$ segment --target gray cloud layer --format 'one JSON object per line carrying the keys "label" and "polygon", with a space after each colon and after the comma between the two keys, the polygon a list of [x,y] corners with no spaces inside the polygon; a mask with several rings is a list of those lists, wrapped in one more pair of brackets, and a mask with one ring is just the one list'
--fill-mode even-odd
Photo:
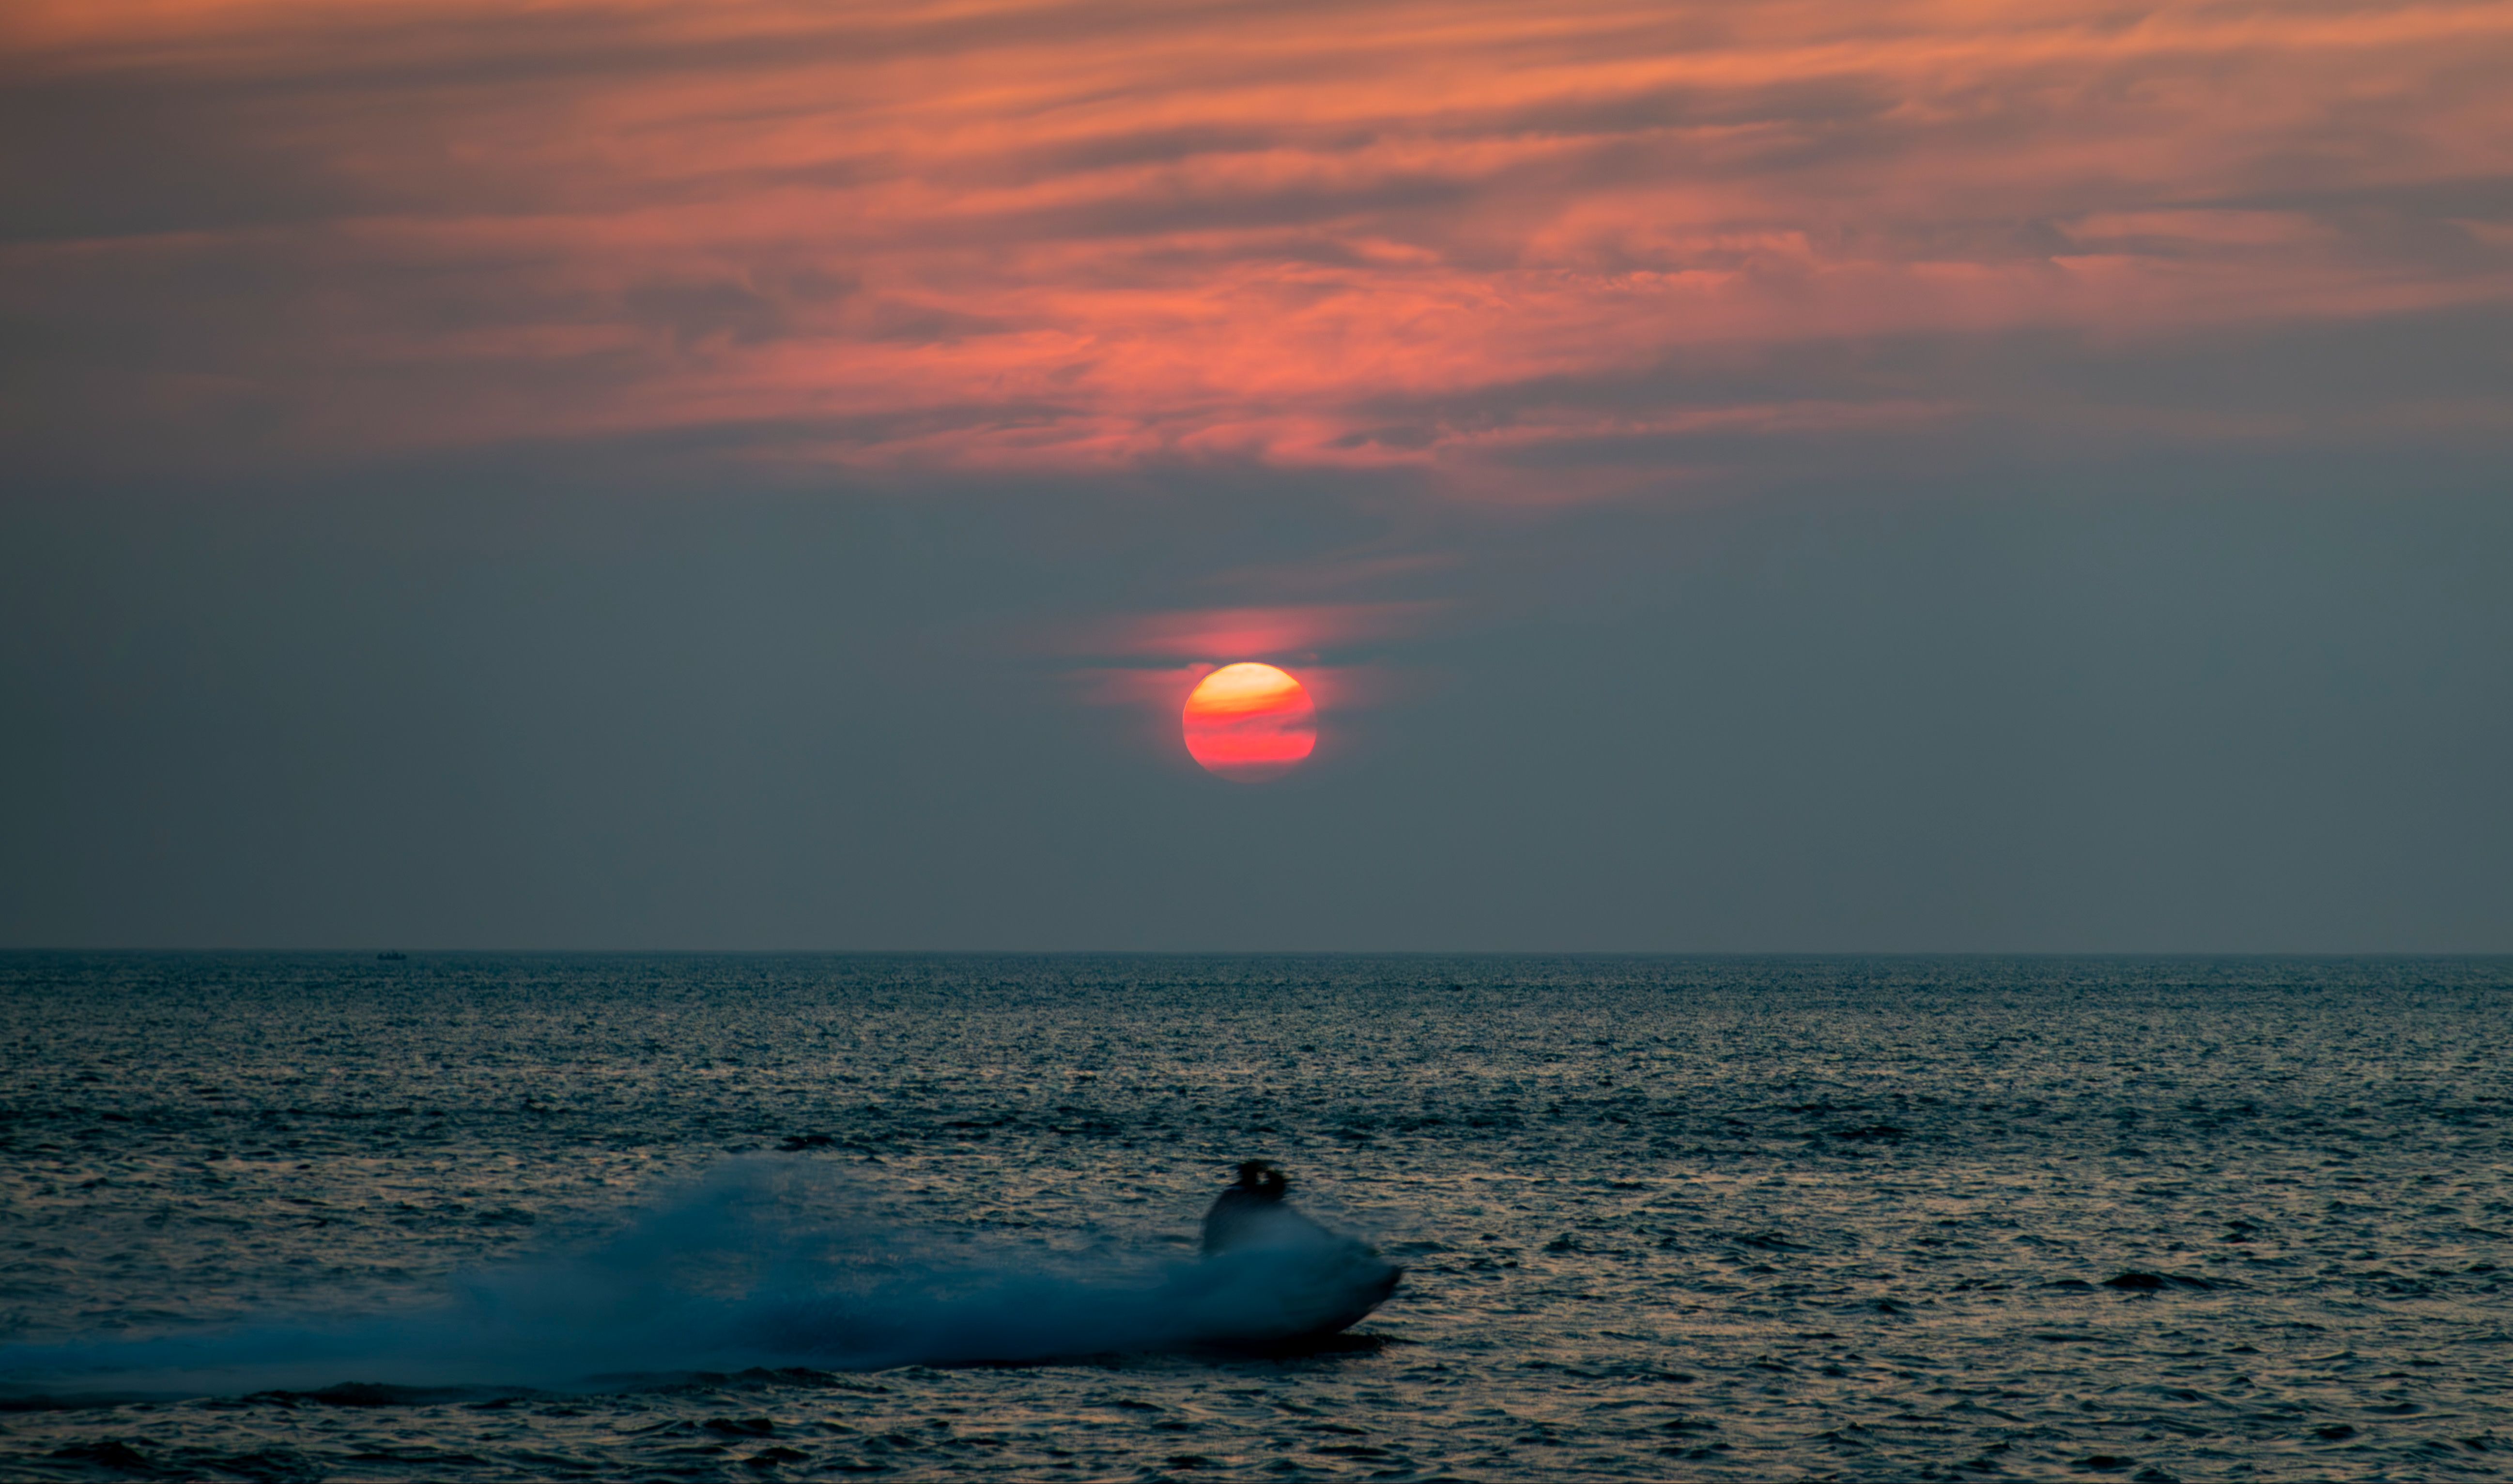
{"label": "gray cloud layer", "polygon": [[[0,34],[0,941],[17,944],[1850,949],[2513,949],[2513,24],[2500,6],[1819,7],[1179,6],[492,8],[429,0],[352,8],[254,0],[198,11],[27,6]],[[1293,665],[1321,697],[1319,757],[1281,783],[1239,789],[1192,769],[1174,714],[1194,665],[1248,657]]]}

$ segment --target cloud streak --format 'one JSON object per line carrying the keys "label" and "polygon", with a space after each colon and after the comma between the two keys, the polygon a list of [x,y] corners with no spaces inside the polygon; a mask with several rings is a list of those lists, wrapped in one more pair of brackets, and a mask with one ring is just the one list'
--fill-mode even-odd
{"label": "cloud streak", "polygon": [[1431,625],[1449,605],[1441,602],[1419,601],[1168,611],[1104,618],[1068,626],[1052,641],[1052,648],[1078,657],[1146,661],[1224,662],[1236,658],[1315,659],[1322,653],[1416,636]]}
{"label": "cloud streak", "polygon": [[[1186,463],[1394,471],[1510,500],[1578,499],[1678,475],[1701,441],[1881,434],[1983,415],[1978,388],[1853,367],[1855,348],[1896,337],[2054,334],[2092,344],[2506,305],[2513,293],[2513,5],[625,5],[236,3],[20,6],[5,23],[7,230],[0,310],[48,352],[40,378],[15,365],[19,444],[73,464],[137,418],[166,456],[258,462],[554,439],[708,433],[757,455],[878,471],[1097,472]],[[1841,365],[1744,396],[1668,373],[1697,363],[1746,367]]]}

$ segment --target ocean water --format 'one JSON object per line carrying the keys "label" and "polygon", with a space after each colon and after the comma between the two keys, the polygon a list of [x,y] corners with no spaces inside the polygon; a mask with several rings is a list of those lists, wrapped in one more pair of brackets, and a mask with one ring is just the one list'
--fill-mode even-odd
{"label": "ocean water", "polygon": [[[410,957],[15,956],[0,972],[0,1478],[764,1479],[867,1474],[973,1479],[2437,1479],[2513,1474],[2513,970],[2506,960]],[[1336,1344],[1256,1344],[1336,1272],[1314,1254],[1202,1265],[1195,1223],[1235,1161],[1279,1160],[1301,1209],[1409,1269],[1392,1300]]]}

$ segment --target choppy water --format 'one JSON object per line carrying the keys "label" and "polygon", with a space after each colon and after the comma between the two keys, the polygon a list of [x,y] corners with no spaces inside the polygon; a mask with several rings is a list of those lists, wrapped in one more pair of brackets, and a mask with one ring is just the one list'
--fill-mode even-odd
{"label": "choppy water", "polygon": [[[967,1478],[2437,1478],[2513,1474],[2513,965],[2503,961],[1751,960],[1335,958],[17,957],[0,958],[0,1472],[11,1478],[774,1478],[867,1472]],[[1408,1265],[1407,1283],[1350,1346],[1263,1357],[1184,1347],[1176,1322],[1197,1217],[1237,1158],[1282,1160],[1304,1208]],[[1207,1300],[1225,1326],[1297,1274],[1244,1273]],[[1111,1349],[1115,1354],[1015,1366],[893,1365]]]}

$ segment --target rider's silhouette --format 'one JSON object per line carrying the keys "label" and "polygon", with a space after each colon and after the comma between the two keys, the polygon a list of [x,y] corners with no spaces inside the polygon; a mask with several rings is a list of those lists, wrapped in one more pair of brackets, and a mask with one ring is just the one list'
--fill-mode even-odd
{"label": "rider's silhouette", "polygon": [[1247,1160],[1238,1165],[1238,1182],[1220,1194],[1202,1220],[1202,1251],[1208,1256],[1239,1243],[1252,1228],[1282,1205],[1290,1183],[1285,1175],[1267,1160]]}

